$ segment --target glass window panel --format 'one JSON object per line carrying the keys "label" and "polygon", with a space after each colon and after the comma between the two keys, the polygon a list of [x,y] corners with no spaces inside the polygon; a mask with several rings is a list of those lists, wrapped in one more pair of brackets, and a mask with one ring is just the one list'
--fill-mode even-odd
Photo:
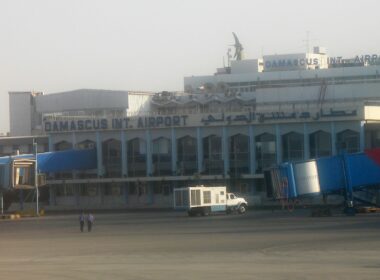
{"label": "glass window panel", "polygon": [[255,137],[256,149],[256,159],[257,171],[261,173],[263,169],[268,168],[276,164],[276,147],[275,136],[271,134],[267,133],[265,133]]}
{"label": "glass window panel", "polygon": [[354,153],[359,152],[359,133],[351,130],[346,130],[337,134],[337,149],[339,153],[345,152],[350,153]]}
{"label": "glass window panel", "polygon": [[329,156],[332,154],[331,139],[330,133],[328,133],[323,131],[319,131],[310,135],[309,141],[310,149],[310,155],[312,158],[316,158],[324,156]]}
{"label": "glass window panel", "polygon": [[304,148],[303,135],[298,133],[296,133],[292,132],[282,136],[283,160],[284,161],[291,161],[302,160],[304,157]]}

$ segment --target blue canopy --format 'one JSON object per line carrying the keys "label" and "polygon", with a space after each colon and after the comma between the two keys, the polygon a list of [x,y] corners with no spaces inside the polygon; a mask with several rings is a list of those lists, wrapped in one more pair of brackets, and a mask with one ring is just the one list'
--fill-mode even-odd
{"label": "blue canopy", "polygon": [[41,173],[59,172],[77,170],[97,169],[97,154],[95,149],[86,149],[84,150],[69,150],[54,152],[41,153],[37,155],[38,169]]}

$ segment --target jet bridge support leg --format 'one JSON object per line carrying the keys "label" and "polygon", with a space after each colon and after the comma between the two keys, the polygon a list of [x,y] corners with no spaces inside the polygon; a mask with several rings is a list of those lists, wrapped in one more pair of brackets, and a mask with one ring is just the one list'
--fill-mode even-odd
{"label": "jet bridge support leg", "polygon": [[20,189],[19,194],[20,210],[24,210],[24,200],[23,189]]}
{"label": "jet bridge support leg", "polygon": [[325,193],[322,194],[322,199],[323,205],[312,210],[311,212],[311,216],[314,217],[328,217],[332,216],[332,212],[331,209],[327,203],[328,195]]}
{"label": "jet bridge support leg", "polygon": [[343,166],[345,182],[345,198],[344,213],[349,216],[353,216],[357,213],[354,207],[353,198],[353,190],[352,181],[351,177],[350,170],[348,167],[348,159],[346,154],[345,154],[341,157],[343,157]]}

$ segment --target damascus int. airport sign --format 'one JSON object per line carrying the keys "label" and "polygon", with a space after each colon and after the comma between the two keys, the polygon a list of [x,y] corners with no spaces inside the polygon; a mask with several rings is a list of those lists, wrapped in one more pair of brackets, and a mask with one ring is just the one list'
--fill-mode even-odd
{"label": "damascus int. airport sign", "polygon": [[43,122],[44,131],[48,133],[53,133],[79,131],[123,130],[134,129],[160,128],[177,127],[211,126],[230,125],[254,124],[280,122],[305,121],[314,121],[347,118],[354,118],[358,115],[357,110],[333,110],[335,109],[325,110],[322,109],[314,112],[309,111],[295,112],[250,112],[239,114],[232,114],[220,113],[201,115],[182,115],[160,116],[144,116],[136,117],[114,118],[109,119],[105,118],[97,119],[53,120],[45,119]]}
{"label": "damascus int. airport sign", "polygon": [[363,63],[376,64],[380,63],[380,55],[374,54],[369,55],[368,53],[364,55],[357,55],[353,58],[349,59],[339,56],[335,57],[329,57],[322,59],[316,57],[312,58],[295,58],[293,59],[287,58],[268,60],[265,61],[265,68],[284,67],[293,67],[309,65],[320,65],[324,59],[328,65],[338,65],[350,63],[357,64]]}

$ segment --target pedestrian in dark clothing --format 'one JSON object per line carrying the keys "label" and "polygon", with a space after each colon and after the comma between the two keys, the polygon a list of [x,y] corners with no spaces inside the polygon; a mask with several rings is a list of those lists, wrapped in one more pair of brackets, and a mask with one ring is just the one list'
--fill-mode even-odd
{"label": "pedestrian in dark clothing", "polygon": [[90,212],[87,217],[87,224],[88,232],[91,232],[94,221],[94,217]]}
{"label": "pedestrian in dark clothing", "polygon": [[85,217],[84,213],[82,212],[79,217],[80,229],[80,230],[82,233],[84,229]]}

